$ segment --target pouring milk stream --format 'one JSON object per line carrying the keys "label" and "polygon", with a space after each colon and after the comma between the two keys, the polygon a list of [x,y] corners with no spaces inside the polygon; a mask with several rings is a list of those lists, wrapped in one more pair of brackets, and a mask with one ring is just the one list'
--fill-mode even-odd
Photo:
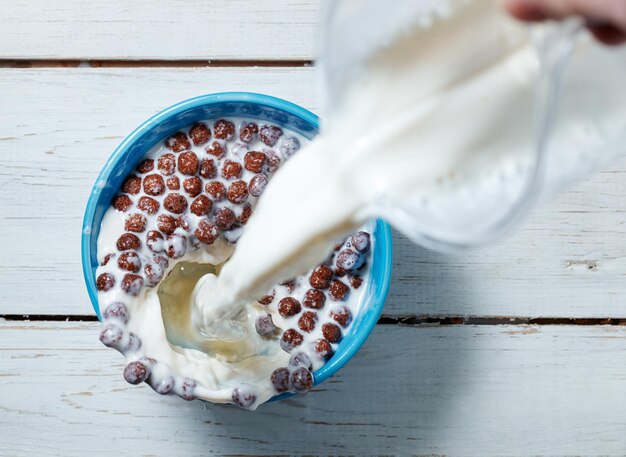
{"label": "pouring milk stream", "polygon": [[[194,324],[184,328],[190,339],[240,340],[244,337],[235,323],[243,302],[263,296],[274,284],[305,271],[326,258],[338,239],[355,230],[371,217],[383,217],[405,234],[421,244],[462,246],[484,241],[515,215],[531,193],[536,193],[537,179],[545,171],[547,187],[555,187],[589,172],[595,166],[601,145],[609,148],[626,136],[626,101],[621,93],[598,114],[597,100],[590,96],[591,82],[608,65],[614,65],[606,85],[615,84],[626,65],[588,39],[575,48],[566,82],[564,106],[576,109],[559,110],[549,149],[544,148],[554,112],[554,100],[560,74],[573,41],[571,24],[555,29],[537,41],[537,33],[507,17],[498,4],[488,0],[398,1],[394,28],[370,11],[372,24],[371,43],[360,41],[353,44],[355,67],[341,75],[329,92],[334,104],[319,136],[290,160],[269,183],[234,253],[217,276],[207,273],[196,285],[189,317]],[[383,2],[344,0],[334,12],[336,37],[353,32],[342,27],[345,17],[358,14],[363,5]],[[333,55],[325,56],[332,80]],[[541,97],[535,98],[539,86]]]}

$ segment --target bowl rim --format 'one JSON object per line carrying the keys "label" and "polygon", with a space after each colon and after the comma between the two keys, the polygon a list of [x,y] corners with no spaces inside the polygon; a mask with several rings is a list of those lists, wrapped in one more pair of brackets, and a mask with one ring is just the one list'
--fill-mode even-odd
{"label": "bowl rim", "polygon": [[[116,166],[137,140],[167,119],[174,117],[191,109],[223,103],[251,103],[284,111],[319,129],[319,117],[307,109],[288,101],[273,96],[250,92],[221,92],[201,95],[181,101],[154,114],[127,135],[108,158],[97,177],[90,194],[83,218],[81,240],[81,257],[83,274],[90,300],[97,317],[101,320],[97,298],[95,278],[91,270],[91,261],[92,251],[90,243],[95,214],[103,184],[107,182]],[[389,291],[392,271],[392,238],[390,225],[380,219],[376,219],[374,227],[375,237],[374,250],[378,251],[377,262],[381,264],[377,271],[381,273],[376,277],[376,288],[368,299],[371,303],[369,309],[360,324],[361,330],[354,334],[346,346],[327,363],[314,373],[315,386],[333,375],[347,363],[363,345],[375,326],[381,313]],[[289,395],[284,394],[273,397],[270,401],[281,399]]]}

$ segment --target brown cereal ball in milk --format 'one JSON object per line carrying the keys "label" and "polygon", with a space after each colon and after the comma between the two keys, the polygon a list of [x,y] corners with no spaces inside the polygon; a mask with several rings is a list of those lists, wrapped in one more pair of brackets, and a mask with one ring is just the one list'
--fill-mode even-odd
{"label": "brown cereal ball in milk", "polygon": [[165,191],[165,182],[162,176],[158,174],[150,174],[145,177],[143,181],[143,189],[146,194],[151,196],[155,196],[162,195]]}
{"label": "brown cereal ball in milk", "polygon": [[190,197],[195,197],[199,195],[202,191],[202,181],[199,177],[195,176],[194,177],[188,178],[183,181],[183,188],[185,192],[189,194]]}
{"label": "brown cereal ball in milk", "polygon": [[273,371],[271,375],[271,382],[275,390],[279,393],[286,392],[289,387],[289,383],[290,373],[287,368],[281,367]]}
{"label": "brown cereal ball in milk", "polygon": [[183,399],[189,401],[194,399],[195,397],[196,381],[186,378],[183,382],[181,388],[182,392],[180,396]]}
{"label": "brown cereal ball in milk", "polygon": [[349,277],[350,286],[351,285],[354,289],[358,289],[361,286],[363,281],[361,277],[358,275],[353,275]]}
{"label": "brown cereal ball in milk", "polygon": [[154,160],[152,159],[145,159],[139,164],[136,171],[142,174],[148,173],[154,169]]}
{"label": "brown cereal ball in milk", "polygon": [[137,335],[131,332],[128,335],[128,340],[126,345],[121,350],[121,352],[125,354],[132,353],[133,353],[139,350],[141,346],[141,341]]}
{"label": "brown cereal ball in milk", "polygon": [[115,197],[114,198],[112,202],[112,206],[117,210],[123,212],[127,211],[132,205],[133,203],[129,196],[124,194],[122,194]]}
{"label": "brown cereal ball in milk", "polygon": [[141,210],[150,215],[156,214],[160,207],[160,203],[153,198],[146,196],[141,196],[137,204],[137,208]]}
{"label": "brown cereal ball in milk", "polygon": [[310,311],[308,311],[303,313],[300,317],[298,321],[298,326],[303,332],[309,333],[314,330],[317,320],[317,313]]}
{"label": "brown cereal ball in milk", "polygon": [[164,175],[168,176],[174,174],[176,167],[176,159],[175,155],[170,153],[166,153],[159,157],[157,164],[158,170]]}
{"label": "brown cereal ball in milk", "polygon": [[198,122],[192,126],[190,130],[189,135],[194,145],[197,146],[207,143],[211,137],[211,133],[208,127],[204,123]]}
{"label": "brown cereal ball in milk", "polygon": [[291,352],[294,348],[302,344],[303,340],[303,335],[294,329],[287,329],[283,334],[280,341],[280,345],[283,350],[287,352]]}
{"label": "brown cereal ball in milk", "polygon": [[187,199],[182,195],[178,193],[169,193],[165,198],[163,202],[165,209],[172,213],[177,214],[182,214],[187,207]]}
{"label": "brown cereal ball in milk", "polygon": [[214,201],[220,201],[224,199],[226,195],[226,187],[221,182],[217,181],[211,181],[205,185],[205,193],[209,194]]}
{"label": "brown cereal ball in milk", "polygon": [[206,153],[214,156],[219,159],[223,157],[225,150],[223,146],[219,143],[219,142],[215,141],[205,148]]}
{"label": "brown cereal ball in milk", "polygon": [[149,371],[147,366],[143,363],[139,361],[135,361],[128,364],[125,368],[123,374],[125,380],[129,383],[134,385],[139,384],[143,382],[147,379],[149,375]]}
{"label": "brown cereal ball in milk", "polygon": [[176,218],[176,226],[181,228],[187,232],[190,232],[191,228],[190,222],[188,216],[186,215],[181,215]]}
{"label": "brown cereal ball in milk", "polygon": [[149,263],[144,266],[144,272],[145,282],[148,287],[153,287],[159,284],[159,283],[163,278],[164,274],[164,270],[160,264],[156,263]]}
{"label": "brown cereal ball in milk", "polygon": [[304,393],[310,390],[313,386],[313,377],[309,370],[303,367],[301,367],[294,370],[291,376],[290,380],[294,390],[299,393]]}
{"label": "brown cereal ball in milk", "polygon": [[129,176],[124,182],[122,186],[122,191],[126,193],[134,195],[138,194],[141,190],[141,178],[134,176]]}
{"label": "brown cereal ball in milk", "polygon": [[335,280],[331,283],[329,291],[331,298],[338,301],[344,300],[349,291],[349,287],[346,284],[339,280]]}
{"label": "brown cereal ball in milk", "polygon": [[149,250],[155,253],[163,252],[164,248],[164,241],[163,243],[164,238],[160,231],[152,230],[147,233],[146,238],[146,244]]}
{"label": "brown cereal ball in milk", "polygon": [[369,250],[371,242],[369,233],[363,231],[359,231],[353,235],[350,239],[351,244],[358,252],[363,253],[367,252]]}
{"label": "brown cereal ball in milk", "polygon": [[97,277],[96,282],[97,289],[104,292],[110,290],[115,284],[115,278],[111,274],[107,273],[102,273]]}
{"label": "brown cereal ball in milk", "polygon": [[141,241],[135,234],[129,233],[124,233],[117,239],[116,246],[119,251],[134,250],[139,249],[141,245]]}
{"label": "brown cereal ball in milk", "polygon": [[342,333],[340,328],[338,325],[331,323],[325,323],[322,327],[322,334],[326,340],[327,340],[331,343],[338,343],[342,338]]}
{"label": "brown cereal ball in milk", "polygon": [[217,175],[217,167],[213,159],[203,159],[200,165],[200,169],[199,173],[202,178],[209,179],[215,178]]}
{"label": "brown cereal ball in milk", "polygon": [[199,222],[197,227],[194,233],[197,239],[201,242],[205,244],[210,245],[214,243],[218,237],[220,233],[218,227],[207,219],[204,219]]}
{"label": "brown cereal ball in milk", "polygon": [[122,290],[128,294],[133,296],[137,296],[141,290],[144,281],[142,277],[135,274],[129,273],[125,274],[122,280],[121,285]]}
{"label": "brown cereal ball in milk", "polygon": [[252,209],[250,204],[246,203],[243,206],[241,213],[237,220],[241,224],[246,224],[250,217],[252,213]]}
{"label": "brown cereal ball in milk", "polygon": [[236,221],[236,216],[234,212],[228,208],[224,207],[216,210],[214,216],[214,221],[217,226],[218,227],[223,230],[227,230],[232,227],[232,226]]}
{"label": "brown cereal ball in milk", "polygon": [[310,371],[312,370],[312,363],[309,357],[306,353],[302,352],[297,352],[292,354],[289,360],[289,367],[303,367]]}
{"label": "brown cereal ball in milk", "polygon": [[280,148],[280,152],[282,156],[285,160],[289,159],[292,156],[300,149],[300,142],[296,137],[290,136],[288,137],[283,137]]}
{"label": "brown cereal ball in milk", "polygon": [[110,253],[105,256],[100,264],[100,266],[102,266],[107,265],[110,260],[116,256],[116,254],[112,253]]}
{"label": "brown cereal ball in milk", "polygon": [[325,361],[329,360],[334,354],[334,350],[332,348],[331,344],[325,339],[317,339],[313,344],[313,348],[318,355]]}
{"label": "brown cereal ball in milk", "polygon": [[258,138],[259,128],[257,124],[253,122],[249,122],[243,121],[240,126],[240,132],[239,137],[242,142],[249,143],[254,141]]}
{"label": "brown cereal ball in milk", "polygon": [[277,328],[274,324],[271,315],[267,314],[260,317],[256,320],[255,324],[255,328],[257,332],[260,336],[267,337],[272,336],[276,332]]}
{"label": "brown cereal ball in milk", "polygon": [[325,289],[330,286],[330,282],[333,276],[333,272],[331,268],[326,265],[322,265],[314,269],[309,279],[310,284],[313,288],[318,289]]}
{"label": "brown cereal ball in milk", "polygon": [[240,204],[244,203],[247,199],[249,194],[246,182],[242,180],[239,180],[232,183],[229,187],[227,191],[227,197],[230,202],[234,204]]}
{"label": "brown cereal ball in milk", "polygon": [[191,145],[187,136],[184,132],[178,132],[167,138],[164,142],[165,146],[175,152],[183,151],[189,149]]}
{"label": "brown cereal ball in milk", "polygon": [[180,181],[178,177],[174,176],[169,178],[166,181],[166,185],[169,190],[179,190],[180,188]]}
{"label": "brown cereal ball in milk", "polygon": [[216,138],[224,140],[229,140],[233,138],[235,133],[235,125],[231,122],[224,119],[220,119],[215,122],[213,128],[214,134]]}
{"label": "brown cereal ball in milk", "polygon": [[279,168],[281,161],[280,157],[271,149],[267,149],[263,152],[265,152],[267,158],[265,168],[263,172],[268,174],[273,172]]}
{"label": "brown cereal ball in milk", "polygon": [[256,394],[246,389],[237,388],[233,390],[231,398],[234,404],[244,409],[248,409],[252,407],[257,398]]}
{"label": "brown cereal ball in milk", "polygon": [[169,262],[167,258],[160,255],[155,255],[153,258],[155,264],[159,265],[164,270],[165,270],[169,267]]}
{"label": "brown cereal ball in milk", "polygon": [[99,338],[102,343],[103,344],[108,347],[118,347],[124,335],[123,331],[116,325],[112,324],[108,324],[104,326],[100,333]]}
{"label": "brown cereal ball in milk", "polygon": [[223,165],[221,174],[224,179],[228,180],[237,179],[241,176],[242,170],[242,165],[237,162],[226,160]]}
{"label": "brown cereal ball in milk", "polygon": [[211,211],[213,206],[213,202],[205,195],[200,195],[190,204],[190,211],[194,214],[198,216],[203,216],[207,214]]}
{"label": "brown cereal ball in milk", "polygon": [[157,228],[162,232],[167,235],[171,234],[175,231],[176,227],[176,222],[175,218],[169,215],[162,215],[164,214],[158,216],[157,221]]}
{"label": "brown cereal ball in milk", "polygon": [[335,262],[337,267],[348,271],[357,269],[363,265],[364,258],[356,251],[350,248],[346,248],[339,251],[336,257]]}
{"label": "brown cereal ball in milk", "polygon": [[279,138],[282,136],[283,132],[279,127],[272,125],[263,125],[260,130],[260,138],[263,143],[271,147],[275,145]]}
{"label": "brown cereal ball in milk", "polygon": [[171,376],[167,376],[167,377],[153,381],[152,376],[149,380],[154,391],[161,395],[165,395],[171,392],[175,384],[175,379]]}
{"label": "brown cereal ball in milk", "polygon": [[167,236],[165,243],[165,251],[168,257],[175,259],[181,258],[186,252],[187,248],[187,239],[183,236],[175,233]]}
{"label": "brown cereal ball in milk", "polygon": [[338,309],[330,312],[331,318],[341,326],[345,328],[351,323],[352,317],[350,310],[347,307],[343,306]]}
{"label": "brown cereal ball in milk", "polygon": [[265,305],[269,305],[274,300],[276,292],[275,290],[271,290],[273,291],[271,293],[264,296],[257,300],[260,304]]}
{"label": "brown cereal ball in milk", "polygon": [[138,254],[134,251],[127,251],[119,255],[118,261],[118,265],[120,269],[134,273],[136,273],[140,270],[141,266],[141,261]]}
{"label": "brown cereal ball in milk", "polygon": [[192,152],[188,151],[180,154],[178,157],[177,163],[179,172],[185,175],[193,176],[198,173],[199,167],[199,160],[196,154]]}
{"label": "brown cereal ball in milk", "polygon": [[256,173],[262,173],[267,157],[263,152],[254,151],[250,151],[245,154],[244,161],[244,165],[247,170]]}
{"label": "brown cereal ball in milk", "polygon": [[131,214],[126,218],[125,223],[124,229],[129,232],[135,232],[140,233],[144,231],[147,223],[146,217],[140,214],[134,213],[136,214]]}
{"label": "brown cereal ball in milk", "polygon": [[301,310],[301,305],[299,301],[292,297],[285,297],[279,301],[278,311],[281,316],[286,318],[298,314]]}
{"label": "brown cereal ball in milk", "polygon": [[303,305],[308,308],[313,309],[320,309],[324,306],[326,298],[325,294],[321,290],[315,289],[309,289],[305,294],[303,301]]}
{"label": "brown cereal ball in milk", "polygon": [[259,197],[262,193],[266,186],[268,182],[266,175],[261,174],[257,174],[251,178],[248,188],[250,195],[255,197]]}
{"label": "brown cereal ball in milk", "polygon": [[123,324],[127,324],[129,319],[129,315],[128,310],[125,304],[121,302],[112,302],[106,309],[103,314],[103,320],[111,320],[115,319],[120,320]]}

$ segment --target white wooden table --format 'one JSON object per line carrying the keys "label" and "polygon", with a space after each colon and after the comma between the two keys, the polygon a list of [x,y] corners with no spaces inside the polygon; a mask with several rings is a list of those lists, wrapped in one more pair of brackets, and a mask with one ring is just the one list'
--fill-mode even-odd
{"label": "white wooden table", "polygon": [[315,26],[322,0],[187,0],[183,1],[3,0],[0,6],[0,314],[0,456],[76,456],[135,455],[165,456],[274,454],[563,455],[624,455],[626,451],[626,265],[626,158],[537,210],[516,234],[487,248],[461,255],[442,255],[411,246],[407,240],[396,235],[393,283],[383,318],[359,354],[339,374],[308,395],[265,406],[254,413],[157,396],[144,386],[134,387],[122,381],[122,357],[98,343],[98,329],[81,276],[79,243],[82,214],[94,178],[117,143],[141,121],[172,103],[198,94],[228,90],[256,91],[286,98],[315,111],[318,107],[313,68]]}

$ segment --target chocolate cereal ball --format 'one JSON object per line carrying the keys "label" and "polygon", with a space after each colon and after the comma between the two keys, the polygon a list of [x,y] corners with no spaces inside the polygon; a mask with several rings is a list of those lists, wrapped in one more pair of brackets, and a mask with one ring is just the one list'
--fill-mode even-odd
{"label": "chocolate cereal ball", "polygon": [[191,197],[195,197],[199,195],[202,191],[202,181],[199,177],[196,176],[185,179],[183,182],[183,188],[186,193]]}
{"label": "chocolate cereal ball", "polygon": [[205,244],[210,245],[214,243],[218,237],[220,232],[217,226],[207,219],[204,219],[199,222],[197,227],[194,233],[197,239],[201,242]]}
{"label": "chocolate cereal ball", "polygon": [[165,182],[163,178],[160,174],[150,174],[145,177],[143,181],[143,187],[144,191],[147,195],[154,196],[162,195],[165,191]]}
{"label": "chocolate cereal ball", "polygon": [[193,125],[190,130],[189,135],[194,145],[198,146],[207,143],[211,137],[211,133],[208,127],[203,123],[200,122]]}
{"label": "chocolate cereal ball", "polygon": [[331,283],[329,292],[332,299],[338,301],[344,300],[349,292],[349,288],[346,284],[339,280],[335,280]]}
{"label": "chocolate cereal ball", "polygon": [[260,138],[262,142],[271,147],[275,145],[279,138],[282,136],[283,132],[279,127],[272,125],[263,125],[260,130]]}
{"label": "chocolate cereal ball", "polygon": [[182,174],[192,176],[198,173],[199,167],[199,160],[196,154],[192,152],[189,151],[181,153],[178,157],[178,169]]}
{"label": "chocolate cereal ball", "polygon": [[216,181],[210,181],[205,186],[205,192],[215,201],[220,201],[224,199],[226,195],[227,190],[223,183]]}
{"label": "chocolate cereal ball", "polygon": [[137,296],[141,290],[143,286],[144,281],[142,277],[136,274],[128,273],[124,275],[122,280],[121,285],[122,290],[128,294],[133,296]]}
{"label": "chocolate cereal ball", "polygon": [[254,151],[250,151],[245,154],[244,161],[244,165],[246,169],[254,173],[260,173],[263,171],[264,165],[266,161],[266,155],[262,152]]}
{"label": "chocolate cereal ball", "polygon": [[125,223],[125,230],[129,232],[135,232],[139,233],[144,231],[147,223],[146,217],[140,214],[134,213],[136,214],[131,214],[126,218]]}
{"label": "chocolate cereal ball", "polygon": [[102,273],[97,277],[96,281],[97,289],[100,291],[105,292],[111,289],[115,284],[115,278],[111,274],[107,273]]}
{"label": "chocolate cereal ball", "polygon": [[242,167],[240,163],[229,160],[226,160],[222,168],[222,177],[227,180],[238,179],[241,175],[242,171]]}
{"label": "chocolate cereal ball", "polygon": [[297,352],[292,354],[289,361],[289,367],[303,367],[310,371],[312,370],[312,363],[309,357],[306,353],[302,352]]}
{"label": "chocolate cereal ball", "polygon": [[301,311],[301,305],[299,301],[292,297],[285,297],[279,301],[278,310],[279,314],[283,317],[288,317],[293,316],[297,314]]}
{"label": "chocolate cereal ball", "polygon": [[143,363],[139,361],[135,361],[128,364],[125,368],[123,374],[125,380],[129,383],[134,385],[139,384],[143,382],[147,379],[149,375],[149,371],[147,366]]}
{"label": "chocolate cereal ball", "polygon": [[165,198],[163,202],[164,208],[170,212],[176,214],[182,214],[187,207],[187,199],[182,195],[178,193],[169,193]]}
{"label": "chocolate cereal ball", "polygon": [[150,215],[156,214],[160,207],[160,203],[153,198],[146,196],[141,196],[137,204],[137,208],[141,210]]}
{"label": "chocolate cereal ball", "polygon": [[351,244],[358,252],[363,253],[367,252],[370,248],[371,242],[369,233],[363,231],[359,231],[353,235],[350,239]]}
{"label": "chocolate cereal ball", "polygon": [[271,381],[274,388],[278,393],[286,392],[289,387],[289,383],[290,373],[287,368],[281,367],[273,371],[271,375]]}
{"label": "chocolate cereal ball", "polygon": [[256,320],[255,324],[255,328],[257,332],[260,336],[267,337],[274,335],[277,329],[273,322],[271,315],[267,314],[260,317]]}
{"label": "chocolate cereal ball", "polygon": [[154,160],[152,159],[145,159],[138,165],[137,170],[138,173],[143,174],[147,173],[153,170],[154,168]]}
{"label": "chocolate cereal ball", "polygon": [[152,230],[147,233],[146,238],[146,244],[149,250],[155,253],[163,252],[164,248],[164,244],[163,242],[164,238],[160,231]]}
{"label": "chocolate cereal ball", "polygon": [[167,215],[162,214],[158,216],[157,221],[157,228],[162,232],[167,235],[171,234],[175,231],[176,227],[176,221],[174,217]]}
{"label": "chocolate cereal ball", "polygon": [[132,205],[133,203],[129,196],[124,194],[122,194],[115,197],[114,198],[112,202],[112,206],[117,210],[123,212],[127,211]]}
{"label": "chocolate cereal ball", "polygon": [[122,322],[122,324],[127,324],[129,319],[129,313],[127,308],[125,304],[121,302],[113,302],[106,308],[103,314],[103,320],[114,320],[116,319]]}
{"label": "chocolate cereal ball", "polygon": [[176,176],[172,176],[166,180],[166,185],[169,190],[179,190],[180,188],[180,181],[178,177]]}
{"label": "chocolate cereal ball", "polygon": [[239,180],[232,183],[229,187],[227,191],[227,197],[230,202],[234,204],[242,204],[247,200],[248,196],[248,188],[246,182],[242,180]]}
{"label": "chocolate cereal ball", "polygon": [[124,182],[122,186],[122,191],[126,193],[134,195],[138,194],[141,190],[141,178],[134,176],[129,176]]}
{"label": "chocolate cereal ball", "polygon": [[347,307],[343,306],[338,309],[330,312],[331,318],[341,326],[345,328],[348,326],[352,318],[350,310]]}
{"label": "chocolate cereal ball", "polygon": [[230,229],[237,219],[235,213],[229,208],[224,207],[216,210],[214,217],[215,224],[222,230],[226,230]]}
{"label": "chocolate cereal ball", "polygon": [[192,203],[190,206],[190,211],[194,214],[198,216],[203,216],[207,214],[211,211],[213,206],[213,202],[205,195],[199,195]]}
{"label": "chocolate cereal ball", "polygon": [[298,321],[298,326],[303,332],[310,333],[315,328],[317,320],[317,313],[310,311],[308,311],[303,313],[300,317]]}
{"label": "chocolate cereal ball", "polygon": [[176,233],[167,236],[165,244],[165,251],[168,257],[173,259],[177,259],[182,257],[186,253],[187,247],[187,239],[183,236]]}
{"label": "chocolate cereal ball", "polygon": [[262,174],[257,174],[251,178],[250,182],[248,186],[249,193],[254,197],[259,197],[264,190],[268,182],[268,180],[266,176]]}
{"label": "chocolate cereal ball", "polygon": [[118,259],[118,265],[120,269],[134,273],[138,272],[141,266],[141,261],[138,254],[134,251],[126,251],[121,253]]}
{"label": "chocolate cereal ball", "polygon": [[258,138],[259,128],[257,124],[253,122],[244,122],[240,126],[240,133],[239,137],[242,142],[249,143],[254,141]]}
{"label": "chocolate cereal ball", "polygon": [[202,178],[209,179],[215,178],[217,175],[217,167],[213,159],[204,159],[201,161],[199,173]]}
{"label": "chocolate cereal ball", "polygon": [[325,289],[329,287],[331,280],[333,276],[333,272],[331,268],[326,265],[322,265],[314,269],[309,279],[310,284],[313,288],[318,289]]}
{"label": "chocolate cereal ball", "polygon": [[334,354],[334,350],[332,348],[331,344],[325,339],[317,339],[313,344],[313,348],[318,355],[325,361],[329,360]]}
{"label": "chocolate cereal ball", "polygon": [[189,149],[191,145],[187,136],[184,132],[178,132],[167,138],[164,142],[165,146],[175,152],[183,151]]}
{"label": "chocolate cereal ball", "polygon": [[309,370],[303,367],[295,369],[291,375],[291,383],[295,391],[299,393],[304,393],[310,390],[313,386],[313,377]]}
{"label": "chocolate cereal ball", "polygon": [[252,407],[257,398],[256,394],[246,389],[237,388],[233,390],[231,398],[234,404],[244,409],[248,409]]}
{"label": "chocolate cereal ball", "polygon": [[216,138],[224,140],[228,140],[232,139],[235,133],[235,127],[233,123],[224,119],[218,119],[214,124],[213,128],[214,134]]}
{"label": "chocolate cereal ball", "polygon": [[342,333],[340,328],[338,325],[331,323],[325,323],[322,327],[322,333],[325,339],[332,343],[338,343],[342,338]]}
{"label": "chocolate cereal ball", "polygon": [[294,348],[302,344],[303,340],[303,335],[294,329],[287,329],[283,334],[280,341],[280,345],[283,350],[287,352],[291,352]]}
{"label": "chocolate cereal ball", "polygon": [[159,157],[157,164],[158,170],[164,175],[168,176],[174,174],[176,167],[176,158],[174,154],[170,153],[166,153]]}
{"label": "chocolate cereal ball", "polygon": [[320,309],[324,306],[326,298],[325,294],[321,290],[315,289],[309,289],[305,294],[303,301],[303,305],[308,308],[313,309]]}
{"label": "chocolate cereal ball", "polygon": [[206,153],[214,156],[219,159],[223,157],[225,150],[223,146],[219,143],[219,142],[215,141],[205,148]]}
{"label": "chocolate cereal ball", "polygon": [[135,250],[140,248],[141,242],[137,235],[130,233],[123,233],[118,239],[116,243],[117,249],[121,251],[131,250]]}

